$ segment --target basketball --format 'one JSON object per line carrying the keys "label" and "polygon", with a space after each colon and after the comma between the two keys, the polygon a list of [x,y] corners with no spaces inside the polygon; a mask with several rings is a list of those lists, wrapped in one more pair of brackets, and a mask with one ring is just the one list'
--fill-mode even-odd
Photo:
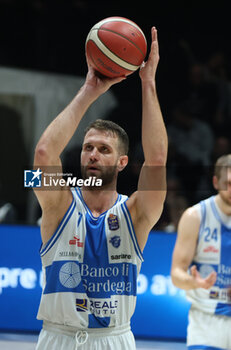
{"label": "basketball", "polygon": [[140,67],[145,58],[147,50],[147,44],[145,36],[139,26],[129,19],[121,17],[109,17],[99,22],[92,27],[86,39],[86,54],[89,64],[100,73],[110,78],[130,75]]}

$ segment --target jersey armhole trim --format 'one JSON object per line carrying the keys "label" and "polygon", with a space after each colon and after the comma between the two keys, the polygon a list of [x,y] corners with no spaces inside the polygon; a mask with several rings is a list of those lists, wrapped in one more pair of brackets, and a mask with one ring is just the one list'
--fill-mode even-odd
{"label": "jersey armhole trim", "polygon": [[52,236],[48,241],[48,242],[41,246],[40,251],[40,255],[41,257],[45,255],[51,248],[55,243],[61,234],[70,218],[76,206],[76,202],[73,197],[73,199],[72,202],[69,207],[64,216],[62,220],[58,226],[56,230]]}
{"label": "jersey armhole trim", "polygon": [[201,216],[201,220],[199,229],[198,240],[200,240],[202,233],[204,229],[206,214],[206,209],[204,201],[202,201],[200,202]]}
{"label": "jersey armhole trim", "polygon": [[121,207],[123,211],[126,221],[129,232],[135,249],[137,255],[141,261],[142,262],[144,261],[142,252],[141,252],[137,239],[134,228],[132,221],[131,216],[125,201],[121,205]]}
{"label": "jersey armhole trim", "polygon": [[215,201],[215,196],[212,196],[210,199],[210,204],[215,217],[219,223],[223,225],[223,226],[227,226],[226,225],[219,213],[216,206]]}

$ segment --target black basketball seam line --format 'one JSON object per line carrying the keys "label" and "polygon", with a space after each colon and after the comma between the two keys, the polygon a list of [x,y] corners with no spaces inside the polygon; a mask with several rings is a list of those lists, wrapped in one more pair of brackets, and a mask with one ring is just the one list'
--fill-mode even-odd
{"label": "black basketball seam line", "polygon": [[[140,48],[131,40],[124,35],[118,33],[112,30],[105,28],[100,28],[97,30],[101,29],[99,30],[103,30],[111,32],[120,36],[123,38],[124,38],[134,45],[141,53],[145,59],[145,57],[144,54]],[[135,28],[137,29],[136,26]]]}
{"label": "black basketball seam line", "polygon": [[[140,51],[143,56],[144,59],[145,57],[145,56],[141,49],[132,41],[128,38],[127,37],[112,30],[107,29],[103,28],[98,28],[98,29],[110,32],[122,37],[123,38],[127,40],[132,44]],[[121,58],[108,48],[108,46],[104,43],[103,43],[107,48],[110,51],[116,56],[121,59]],[[129,64],[134,65],[135,67],[135,65],[130,63],[127,61],[123,59],[121,60],[123,60]],[[98,35],[98,32],[97,35],[100,41],[102,42]]]}
{"label": "black basketball seam line", "polygon": [[[110,31],[121,36],[125,38],[133,44],[134,44],[135,47],[137,47],[137,49],[141,52],[145,59],[146,54],[145,56],[144,54],[140,48],[136,46],[136,44],[131,41],[131,40],[124,36],[116,32],[115,32],[112,30],[106,28],[102,28],[100,27],[98,28],[94,28],[94,30],[96,29],[100,30],[99,29]],[[142,28],[138,28],[140,27],[134,25],[134,24],[130,22],[127,24],[129,24],[133,27],[139,31],[140,31],[143,36],[146,42],[146,39],[144,34],[141,29]],[[121,21],[117,19],[116,21],[116,19],[112,22],[119,22],[117,23],[121,22]],[[106,22],[101,25],[103,26],[105,24],[109,23],[107,22]],[[123,20],[122,23],[124,23]]]}
{"label": "black basketball seam line", "polygon": [[[135,72],[135,71],[127,69],[128,68],[125,68],[116,62],[112,61],[109,57],[106,56],[104,52],[100,49],[92,39],[89,40],[90,42],[91,40],[102,53],[104,55],[114,63],[116,64],[123,69],[124,69],[131,72]],[[98,66],[92,56],[90,52],[90,54],[91,58],[94,63],[102,73],[103,75],[103,72],[101,68],[100,70],[100,66]],[[115,56],[119,58],[116,54]]]}
{"label": "black basketball seam line", "polygon": [[[92,41],[101,52],[109,59],[114,63],[118,65],[120,67],[126,70],[131,72],[135,72],[135,71],[127,69],[128,68],[125,68],[116,62],[112,61],[109,57],[107,57],[103,51],[98,47],[94,41],[95,40],[90,39],[89,41]],[[92,56],[90,51],[90,56],[95,65],[97,66],[102,73],[103,75],[103,71],[100,68],[95,62],[95,61]],[[115,55],[112,51],[108,49],[110,51],[117,57],[120,58],[119,56]],[[129,64],[130,63],[124,60],[125,62]]]}
{"label": "black basketball seam line", "polygon": [[[101,68],[97,65],[99,64],[96,64],[96,63],[93,57],[92,57],[90,49],[89,50],[90,57],[93,62],[102,74],[103,74],[105,73],[101,70],[103,69],[99,69]],[[90,39],[89,41],[95,42],[94,41]],[[103,51],[99,49],[101,52]],[[98,49],[98,46],[97,47]]]}
{"label": "black basketball seam line", "polygon": [[[140,51],[143,56],[144,59],[146,55],[144,55],[144,54],[140,48],[138,46],[125,36],[118,33],[114,31],[108,29],[100,28],[96,28],[92,30],[99,30],[99,29],[113,33],[118,35],[127,40],[131,43]],[[97,32],[97,36],[98,38],[105,47],[117,57],[122,60],[131,65],[135,66],[137,65],[132,64],[129,62],[121,58],[112,51],[108,47],[105,43],[104,44],[100,38],[99,37]]]}

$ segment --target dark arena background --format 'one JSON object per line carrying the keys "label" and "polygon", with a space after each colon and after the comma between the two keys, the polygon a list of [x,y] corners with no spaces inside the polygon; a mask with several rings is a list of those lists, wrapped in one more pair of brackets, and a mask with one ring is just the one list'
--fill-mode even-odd
{"label": "dark arena background", "polygon": [[[182,213],[188,206],[192,205],[214,193],[211,180],[214,161],[221,155],[231,152],[230,128],[231,124],[231,89],[230,10],[228,1],[141,1],[37,0],[0,0],[0,240],[0,349],[34,349],[41,324],[36,318],[41,292],[41,265],[38,251],[41,244],[39,230],[41,212],[32,190],[25,187],[24,169],[32,169],[34,150],[40,136],[48,124],[72,99],[83,83],[87,70],[85,55],[85,41],[90,28],[102,19],[112,16],[126,17],[138,24],[146,36],[149,50],[151,41],[150,29],[154,25],[158,30],[160,57],[156,79],[159,100],[168,132],[169,142],[167,169],[168,192],[162,215],[152,231],[144,254],[145,260],[138,283],[137,307],[132,320],[132,327],[139,349],[186,349],[185,341],[189,304],[183,292],[172,285],[170,275],[171,256],[176,236],[177,224]],[[119,84],[114,86],[91,107],[86,116],[86,124],[96,117],[115,121],[127,131],[130,139],[129,166],[119,178],[118,191],[130,195],[136,188],[138,172],[143,161],[143,155],[140,141],[141,129],[141,86],[138,71]],[[62,156],[64,172],[79,175],[78,163],[85,121],[81,124],[80,131],[76,133]],[[161,246],[164,253],[160,254]]]}

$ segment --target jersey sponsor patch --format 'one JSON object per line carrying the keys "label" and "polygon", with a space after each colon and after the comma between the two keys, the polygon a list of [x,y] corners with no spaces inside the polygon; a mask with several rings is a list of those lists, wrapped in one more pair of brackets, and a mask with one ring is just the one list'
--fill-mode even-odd
{"label": "jersey sponsor patch", "polygon": [[81,281],[80,269],[78,265],[74,262],[68,262],[64,264],[63,264],[59,272],[59,278],[60,282],[64,287],[72,289],[73,288],[77,287]]}
{"label": "jersey sponsor patch", "polygon": [[113,214],[109,214],[108,221],[108,223],[109,229],[114,231],[115,230],[119,229],[119,221],[117,216]]}
{"label": "jersey sponsor patch", "polygon": [[118,248],[120,246],[121,240],[120,236],[115,236],[111,237],[111,238],[109,242],[112,244],[114,248]]}
{"label": "jersey sponsor patch", "polygon": [[115,314],[118,306],[118,300],[114,300],[106,299],[108,300],[102,299],[104,300],[97,299],[99,300],[90,300],[90,312],[96,316],[105,317],[109,317],[114,314]]}
{"label": "jersey sponsor patch", "polygon": [[211,290],[209,294],[209,297],[212,299],[218,299],[219,297],[219,291],[215,290]]}
{"label": "jersey sponsor patch", "polygon": [[219,253],[219,249],[218,249],[214,246],[210,245],[206,247],[203,249],[204,254],[205,253]]}
{"label": "jersey sponsor patch", "polygon": [[74,239],[69,240],[69,245],[77,245],[79,247],[83,247],[84,243],[83,245],[83,242],[80,242],[80,238],[79,238],[75,236],[74,235]]}
{"label": "jersey sponsor patch", "polygon": [[131,259],[131,254],[120,254],[118,255],[111,255],[111,259],[114,260],[125,259],[129,259],[127,260]]}
{"label": "jersey sponsor patch", "polygon": [[80,312],[86,312],[88,308],[87,305],[87,299],[76,299],[76,310]]}

